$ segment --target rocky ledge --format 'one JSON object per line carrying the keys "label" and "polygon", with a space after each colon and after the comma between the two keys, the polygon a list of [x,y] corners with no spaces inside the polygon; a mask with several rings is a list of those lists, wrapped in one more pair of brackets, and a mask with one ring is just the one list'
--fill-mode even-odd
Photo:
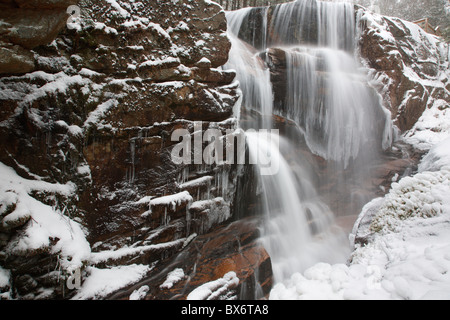
{"label": "rocky ledge", "polygon": [[363,59],[371,71],[371,75],[374,80],[373,84],[382,95],[386,106],[391,112],[395,124],[403,133],[413,128],[425,110],[437,104],[447,107],[450,95],[450,80],[446,71],[448,67],[448,45],[441,39],[431,34],[427,33],[416,24],[397,18],[381,16],[370,12],[362,8],[357,8],[362,31],[360,39],[360,52]]}

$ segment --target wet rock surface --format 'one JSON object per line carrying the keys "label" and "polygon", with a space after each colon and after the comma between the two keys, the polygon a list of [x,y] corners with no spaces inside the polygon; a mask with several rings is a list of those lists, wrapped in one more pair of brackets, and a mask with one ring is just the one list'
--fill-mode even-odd
{"label": "wet rock surface", "polygon": [[[149,290],[143,299],[150,300],[164,300],[168,299],[183,300],[194,290],[204,284],[221,278],[229,272],[235,272],[240,284],[224,292],[227,298],[250,300],[267,297],[272,286],[272,275],[270,257],[259,242],[259,229],[261,220],[254,218],[246,218],[228,225],[219,227],[209,233],[197,237],[179,254],[166,263],[163,270],[158,268],[152,272],[153,276],[117,294],[111,296],[110,299],[128,299],[134,291],[138,290],[144,286],[149,286]],[[184,275],[172,286],[163,286],[168,274],[175,269],[182,269]]]}

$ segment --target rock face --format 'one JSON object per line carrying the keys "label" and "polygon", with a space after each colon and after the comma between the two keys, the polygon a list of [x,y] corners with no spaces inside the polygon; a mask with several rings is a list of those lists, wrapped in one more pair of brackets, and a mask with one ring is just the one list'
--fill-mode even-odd
{"label": "rock face", "polygon": [[360,40],[360,53],[372,70],[372,77],[376,80],[374,84],[383,96],[387,108],[392,111],[392,116],[398,128],[403,132],[411,129],[420,117],[424,110],[440,100],[448,105],[450,89],[450,81],[448,75],[445,71],[448,67],[448,45],[432,35],[428,34],[415,24],[396,18],[384,17],[369,12],[359,8],[360,21],[362,25],[362,32]]}
{"label": "rock face", "polygon": [[35,70],[35,62],[33,54],[30,50],[38,46],[47,44],[51,42],[63,28],[69,16],[66,11],[69,6],[76,4],[79,0],[37,0],[31,1],[17,0],[2,0],[0,3],[0,19],[2,23],[0,26],[0,74],[19,74],[29,72]]}
{"label": "rock face", "polygon": [[[249,182],[253,173],[246,167],[224,164],[174,164],[171,153],[184,135],[194,141],[200,130],[214,129],[227,135],[237,127],[233,112],[239,98],[238,83],[234,81],[235,74],[219,68],[227,62],[230,43],[227,37],[225,13],[219,6],[208,0],[190,1],[58,0],[0,0],[0,144],[3,150],[0,159],[0,298],[26,299],[70,298],[76,293],[67,290],[65,280],[79,269],[83,279],[89,277],[88,268],[107,269],[116,266],[139,264],[150,266],[144,281],[113,297],[126,298],[139,286],[158,283],[144,296],[148,299],[185,298],[198,286],[220,279],[234,271],[237,279],[224,295],[250,299],[267,296],[272,283],[270,258],[258,242],[258,222],[247,220],[229,223],[253,201],[246,198],[258,188]],[[416,34],[395,19],[382,18],[382,22],[371,24],[367,17],[361,40],[361,54],[374,71],[373,76],[384,84],[379,87],[402,130],[409,128],[426,105],[438,99],[448,99],[448,87],[428,85],[430,81],[449,82],[440,76],[436,45],[432,50],[413,41]],[[272,65],[272,78],[282,92],[284,60],[280,50],[268,51]],[[159,287],[174,268],[181,268],[188,277],[176,284],[169,290]],[[68,21],[67,6],[77,3],[81,16]],[[394,169],[380,173],[388,181],[401,164],[393,165]],[[379,31],[388,29],[393,39],[381,37]],[[183,135],[172,139],[175,130],[182,130]],[[254,45],[262,39],[249,34]],[[258,26],[260,8],[255,17]],[[201,141],[202,147],[207,147],[208,141]]]}
{"label": "rock face", "polygon": [[[146,295],[140,298],[147,300],[185,299],[197,288],[207,283],[220,279],[230,272],[235,272],[239,282],[231,288],[223,291],[221,296],[219,293],[215,299],[219,299],[223,297],[248,300],[259,299],[268,296],[272,286],[272,270],[270,258],[266,251],[259,242],[259,227],[261,222],[257,219],[247,218],[216,229],[207,234],[198,237],[188,245],[186,249],[165,265],[163,269],[154,272],[155,276],[138,283],[109,298],[114,299],[128,299],[136,291],[145,286],[150,287]],[[169,286],[167,275],[174,270],[183,270],[182,276]]]}
{"label": "rock face", "polygon": [[[124,1],[79,1],[81,17],[67,24],[66,8],[75,1],[38,0],[34,1],[2,1],[2,24],[0,53],[1,73],[23,75],[0,77],[0,141],[3,151],[0,160],[33,187],[37,180],[46,187],[66,185],[73,187],[74,192],[61,194],[58,188],[28,192],[34,198],[84,231],[91,247],[90,254],[79,261],[82,265],[102,268],[137,263],[149,265],[162,261],[181,250],[185,240],[194,234],[206,233],[212,228],[233,217],[236,187],[241,170],[237,166],[226,165],[176,164],[172,161],[171,152],[181,139],[172,141],[173,131],[182,129],[193,137],[194,130],[213,128],[223,132],[236,129],[233,109],[239,97],[234,73],[219,69],[227,60],[230,43],[226,35],[226,18],[221,7],[209,1],[167,1],[146,0],[135,3]],[[10,276],[9,298],[68,298],[73,294],[65,288],[64,277],[75,268],[73,254],[65,252],[61,238],[42,228],[44,243],[37,251],[25,245],[24,250],[9,250],[14,243],[23,243],[37,219],[32,208],[25,208],[25,215],[19,198],[1,197],[0,265]],[[58,270],[61,259],[68,263],[56,275],[48,270]],[[117,250],[133,247],[124,255]]]}

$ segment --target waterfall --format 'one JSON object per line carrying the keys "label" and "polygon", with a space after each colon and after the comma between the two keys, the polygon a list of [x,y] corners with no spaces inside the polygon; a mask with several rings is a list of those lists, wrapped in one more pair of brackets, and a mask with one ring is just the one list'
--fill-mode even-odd
{"label": "waterfall", "polygon": [[[270,79],[270,70],[266,67],[265,62],[257,53],[258,53],[254,47],[238,38],[239,31],[245,18],[252,13],[252,8],[248,8],[237,11],[228,14],[228,19],[229,29],[228,33],[232,46],[228,63],[223,67],[226,69],[234,69],[240,82],[243,99],[242,105],[257,111],[266,116],[271,116],[273,112],[273,100],[272,87]],[[266,123],[258,125],[268,130],[271,126],[270,120],[266,119]],[[265,27],[259,32],[262,32],[262,37],[265,38]],[[263,16],[266,17],[266,12],[264,9]],[[254,39],[255,34],[251,35]]]}
{"label": "waterfall", "polygon": [[285,279],[296,272],[302,271],[319,261],[336,262],[344,260],[348,253],[348,247],[345,243],[345,235],[336,228],[333,229],[333,215],[328,207],[319,197],[312,183],[312,179],[309,175],[310,169],[302,164],[301,158],[288,161],[284,156],[291,148],[291,142],[281,136],[279,145],[267,140],[266,134],[250,133],[247,137],[251,156],[256,156],[260,153],[272,155],[272,161],[279,163],[279,172],[274,175],[261,175],[260,180],[263,196],[263,206],[266,216],[262,239],[263,244],[271,257],[275,281]]}
{"label": "waterfall", "polygon": [[345,2],[322,2],[314,0],[300,0],[298,1],[276,6],[273,11],[270,29],[271,37],[268,41],[270,47],[276,46],[297,45],[301,42],[304,44],[312,44],[350,51],[352,51],[355,45],[355,17],[353,4]]}
{"label": "waterfall", "polygon": [[[351,206],[342,207],[337,198],[342,197],[343,202],[355,202],[355,210],[368,201],[370,196],[358,195],[358,187],[368,176],[367,164],[377,157],[377,151],[391,144],[390,114],[382,107],[379,95],[369,86],[367,76],[358,62],[356,51],[356,26],[354,6],[345,2],[324,2],[313,0],[298,1],[265,8],[248,8],[226,13],[229,26],[228,32],[232,45],[229,61],[224,68],[236,70],[243,94],[242,109],[245,113],[239,121],[243,129],[267,129],[281,126],[284,130],[276,144],[265,135],[254,132],[246,134],[250,157],[258,157],[258,153],[270,154],[279,166],[279,172],[273,175],[261,175],[259,181],[261,197],[261,207],[264,212],[265,220],[261,239],[272,260],[275,281],[283,281],[296,272],[301,272],[318,262],[345,263],[350,249],[345,232],[336,225],[334,210],[350,210]],[[274,123],[273,115],[286,119],[289,125]],[[273,69],[275,64],[281,66],[282,71]],[[274,72],[284,81],[275,80]],[[272,60],[275,51],[278,61]]]}
{"label": "waterfall", "polygon": [[363,75],[359,74],[357,65],[353,56],[344,51],[321,47],[319,48],[298,48],[286,50],[288,95],[285,116],[295,121],[304,130],[306,142],[312,152],[328,160],[340,162],[347,168],[350,161],[356,159],[365,145],[369,144],[376,135],[376,118],[375,105],[378,101],[369,87],[365,84]]}

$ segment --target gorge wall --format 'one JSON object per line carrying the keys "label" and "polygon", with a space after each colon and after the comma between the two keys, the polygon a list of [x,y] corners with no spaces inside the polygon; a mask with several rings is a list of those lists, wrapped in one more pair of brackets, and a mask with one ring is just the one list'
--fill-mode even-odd
{"label": "gorge wall", "polygon": [[[239,282],[226,288],[224,297],[254,298],[259,289],[259,297],[267,295],[272,284],[270,257],[258,243],[258,219],[247,218],[237,221],[248,208],[243,207],[249,172],[241,166],[176,165],[171,161],[172,133],[178,129],[186,129],[193,137],[197,122],[202,121],[202,129],[215,128],[224,131],[238,128],[232,111],[239,106],[239,86],[234,73],[221,68],[227,61],[231,44],[226,34],[227,24],[224,10],[212,1],[114,0],[36,0],[32,1],[0,0],[0,29],[0,156],[0,296],[11,299],[104,298],[116,290],[82,296],[67,289],[66,280],[80,269],[83,283],[99,272],[127,267],[140,272],[142,281],[111,297],[125,299],[135,290],[145,285],[150,287],[144,296],[148,299],[185,298],[195,287],[223,277],[233,270]],[[433,38],[402,20],[377,16],[357,7],[362,27],[360,53],[370,69],[374,87],[379,91],[401,132],[411,129],[427,107],[438,104],[448,109],[449,80],[442,71],[448,64],[445,48]],[[178,268],[184,268],[184,280],[167,290],[161,287],[169,273]],[[381,172],[382,181],[388,188],[393,176],[408,166],[407,162]],[[67,7],[75,4],[81,9],[79,17],[68,21]],[[272,51],[272,66],[283,65],[282,56]],[[274,69],[274,78],[283,76],[280,69]]]}
{"label": "gorge wall", "polygon": [[[137,1],[78,1],[79,12],[70,18],[65,10],[77,1],[41,1],[30,2],[2,0],[2,21],[0,66],[1,140],[2,184],[0,241],[2,274],[9,278],[2,290],[11,298],[68,298],[75,293],[67,291],[65,279],[80,268],[83,280],[96,268],[108,269],[116,266],[143,264],[154,267],[158,261],[167,259],[187,245],[194,235],[206,233],[212,228],[233,216],[238,177],[241,173],[236,166],[176,165],[171,161],[171,148],[180,141],[171,141],[171,135],[178,128],[194,133],[194,122],[199,122],[202,128],[235,129],[233,109],[239,97],[235,74],[219,69],[227,60],[230,43],[227,37],[225,13],[220,6],[208,1]],[[64,225],[57,230],[51,227],[58,222]],[[44,208],[49,215],[43,217],[41,213]],[[17,184],[27,186],[23,191]]]}

